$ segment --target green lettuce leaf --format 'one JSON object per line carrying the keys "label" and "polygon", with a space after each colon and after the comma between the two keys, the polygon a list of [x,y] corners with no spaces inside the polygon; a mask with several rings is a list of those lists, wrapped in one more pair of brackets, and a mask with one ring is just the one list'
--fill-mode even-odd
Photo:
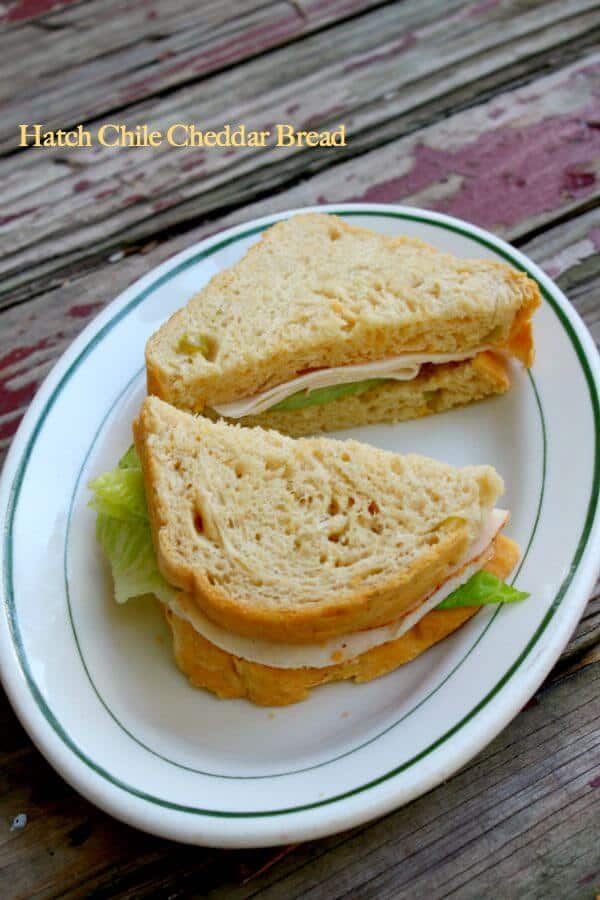
{"label": "green lettuce leaf", "polygon": [[334,385],[313,390],[302,390],[288,397],[271,407],[268,411],[292,411],[306,407],[322,405],[338,399],[361,394],[388,380],[379,378],[344,384]]}
{"label": "green lettuce leaf", "polygon": [[130,598],[152,593],[165,603],[175,596],[175,591],[160,574],[153,545],[145,498],[141,466],[133,445],[122,458],[116,468],[97,477],[89,485],[93,495],[89,505],[97,511],[96,536],[108,560],[113,577],[116,602],[122,603]]}
{"label": "green lettuce leaf", "polygon": [[148,594],[155,594],[162,602],[167,603],[174,598],[176,592],[165,580],[159,572],[148,521],[132,519],[128,521],[117,519],[99,512],[96,524],[96,534],[109,562],[113,578],[116,602],[123,603],[131,598]]}
{"label": "green lettuce leaf", "polygon": [[121,469],[141,469],[141,464],[134,444],[132,445],[119,461],[118,466]]}
{"label": "green lettuce leaf", "polygon": [[464,584],[459,587],[437,606],[437,609],[446,609],[458,607],[487,605],[492,604],[517,602],[525,599],[530,596],[528,592],[523,592],[505,583],[487,571],[483,570],[476,573]]}
{"label": "green lettuce leaf", "polygon": [[140,464],[134,447],[131,447],[121,459],[117,467],[110,471],[102,474],[90,482],[88,486],[94,495],[89,505],[99,513],[121,521],[144,520],[148,518],[145,498],[143,478]]}

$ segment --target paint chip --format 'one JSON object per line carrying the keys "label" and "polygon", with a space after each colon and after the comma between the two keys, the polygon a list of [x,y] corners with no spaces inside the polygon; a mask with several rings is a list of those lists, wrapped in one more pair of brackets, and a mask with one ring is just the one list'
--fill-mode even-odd
{"label": "paint chip", "polygon": [[21,813],[14,817],[10,827],[10,832],[12,832],[24,829],[27,824],[28,818],[25,813]]}

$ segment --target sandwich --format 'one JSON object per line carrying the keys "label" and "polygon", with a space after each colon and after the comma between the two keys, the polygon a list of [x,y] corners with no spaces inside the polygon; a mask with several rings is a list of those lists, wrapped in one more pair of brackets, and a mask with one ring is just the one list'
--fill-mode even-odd
{"label": "sandwich", "polygon": [[541,299],[537,284],[525,274],[499,261],[460,259],[410,237],[390,237],[351,225],[335,215],[312,213],[293,216],[270,227],[238,263],[218,274],[150,338],[146,346],[147,392],[185,410],[246,425],[268,427],[293,436],[382,422],[395,422],[442,411],[506,391],[510,384],[508,361],[511,357],[529,367],[535,359],[531,318]]}
{"label": "sandwich", "polygon": [[339,441],[324,437],[293,439],[272,430],[242,427],[181,411],[155,397],[147,397],[134,424],[134,444],[115,469],[91,481],[98,537],[110,564],[117,602],[152,593],[163,606],[173,637],[176,663],[193,684],[224,698],[246,698],[260,705],[284,705],[304,699],[317,684],[350,679],[361,683],[393,671],[452,633],[486,604],[521,601],[528,595],[503,582],[520,557],[517,545],[502,533],[510,513],[495,506],[504,484],[490,465],[459,468],[417,455],[399,455],[354,441]]}

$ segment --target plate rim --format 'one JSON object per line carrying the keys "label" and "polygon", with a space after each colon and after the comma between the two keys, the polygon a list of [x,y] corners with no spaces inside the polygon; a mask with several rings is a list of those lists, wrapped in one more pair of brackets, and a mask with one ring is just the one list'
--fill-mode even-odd
{"label": "plate rim", "polygon": [[[0,552],[6,590],[10,587],[6,574],[11,560],[4,555],[10,544],[10,513],[15,511],[16,473],[22,473],[44,417],[38,411],[49,413],[47,402],[86,353],[102,339],[107,326],[115,324],[177,270],[199,262],[198,256],[220,249],[238,238],[253,235],[276,221],[299,212],[312,211],[408,219],[456,231],[483,244],[535,278],[571,342],[589,390],[596,450],[590,499],[574,558],[574,563],[542,621],[517,659],[484,698],[435,742],[412,759],[373,780],[338,795],[298,807],[279,810],[238,812],[195,809],[169,803],[122,785],[63,738],[55,725],[61,726],[48,707],[49,719],[34,692],[35,683],[24,670],[19,650],[19,640],[10,614],[8,589],[3,596],[4,616],[0,630],[0,674],[11,703],[32,739],[63,777],[96,803],[114,815],[147,830],[185,841],[177,829],[157,830],[147,817],[129,816],[119,796],[113,801],[89,782],[98,776],[109,781],[108,792],[128,790],[143,800],[177,811],[210,818],[253,820],[302,814],[363,794],[384,782],[393,783],[393,778],[430,753],[465,726],[474,720],[505,686],[526,659],[552,619],[566,592],[575,584],[579,598],[552,643],[538,654],[525,685],[517,685],[528,698],[547,674],[581,614],[600,562],[592,557],[593,538],[600,525],[598,507],[599,451],[599,417],[598,405],[600,358],[587,328],[560,289],[530,260],[497,236],[454,217],[416,208],[382,204],[336,204],[290,210],[242,223],[195,244],[160,264],[120,293],[66,349],[40,387],[15,436],[5,462],[0,488],[0,511],[4,520],[4,538]],[[450,770],[454,771],[494,737],[515,714],[519,703],[514,696],[502,717],[498,708],[494,723],[480,737],[480,741],[455,754]],[[367,808],[362,816],[355,815],[334,830],[367,820],[411,798],[396,797],[392,789],[383,809]],[[75,755],[92,770],[87,777],[74,778],[72,764]],[[294,831],[294,839],[317,836],[306,822]],[[53,728],[66,754],[57,753],[46,732],[47,727]],[[263,839],[251,843],[235,841],[227,846],[266,845]],[[9,657],[18,656],[18,670],[11,667]],[[427,789],[421,785],[415,795]],[[432,785],[441,780],[434,775]],[[319,833],[332,833],[327,828]]]}

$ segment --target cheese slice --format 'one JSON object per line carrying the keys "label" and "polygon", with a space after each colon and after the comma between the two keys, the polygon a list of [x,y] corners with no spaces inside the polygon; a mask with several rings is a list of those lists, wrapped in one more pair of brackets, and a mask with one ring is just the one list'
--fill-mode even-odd
{"label": "cheese slice", "polygon": [[493,552],[492,542],[508,520],[509,514],[506,510],[494,509],[490,513],[477,540],[469,549],[455,574],[416,607],[408,611],[400,618],[386,625],[333,638],[322,643],[294,645],[238,635],[221,628],[206,617],[197,607],[192,599],[181,593],[168,604],[173,613],[188,621],[197,632],[223,650],[240,658],[275,668],[321,668],[355,658],[376,646],[395,640],[403,635],[428,613],[484,566]]}
{"label": "cheese slice", "polygon": [[217,404],[212,407],[217,414],[234,419],[258,414],[267,410],[296,393],[303,390],[308,392],[321,388],[378,378],[402,381],[409,381],[417,376],[422,365],[428,363],[439,364],[466,360],[490,348],[486,346],[468,352],[449,354],[431,354],[417,353],[400,355],[392,358],[366,363],[314,370],[301,375],[288,382],[277,385],[254,396],[223,404]]}

